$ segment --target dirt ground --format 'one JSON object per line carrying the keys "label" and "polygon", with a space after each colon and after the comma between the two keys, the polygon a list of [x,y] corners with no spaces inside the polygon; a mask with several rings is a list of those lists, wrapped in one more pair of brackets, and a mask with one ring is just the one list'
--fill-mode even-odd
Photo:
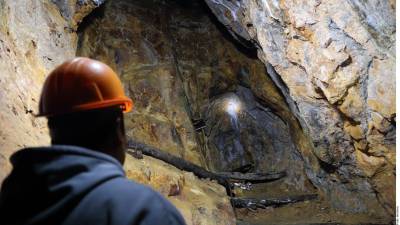
{"label": "dirt ground", "polygon": [[268,224],[279,225],[289,224],[294,225],[323,224],[327,224],[331,225],[336,224],[350,224],[354,225],[369,224],[390,224],[390,222],[386,221],[382,218],[377,218],[367,214],[348,214],[329,208],[323,201],[317,200],[312,201],[308,201],[296,203],[282,207],[274,208],[270,207],[266,209],[258,209],[254,211],[246,209],[236,209],[237,221],[237,225],[264,225]]}
{"label": "dirt ground", "polygon": [[[265,209],[250,210],[252,209],[235,209],[238,225],[264,225],[268,224],[277,225],[311,225],[324,224],[335,225],[333,224],[354,225],[391,224],[392,221],[387,221],[387,219],[377,217],[376,214],[370,213],[361,213],[357,214],[353,213],[346,213],[333,208],[325,201],[319,197],[318,199],[301,202],[291,204],[275,208],[273,207],[268,207]],[[241,197],[247,197],[256,198],[269,197],[269,198],[301,195],[313,193],[294,190],[279,181],[274,183],[262,184],[253,184],[251,190],[242,190],[236,189],[236,196]]]}

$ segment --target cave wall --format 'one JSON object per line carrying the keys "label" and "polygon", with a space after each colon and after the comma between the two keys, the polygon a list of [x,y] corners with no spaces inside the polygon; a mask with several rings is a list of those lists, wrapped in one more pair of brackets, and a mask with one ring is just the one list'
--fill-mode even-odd
{"label": "cave wall", "polygon": [[[394,215],[395,199],[395,119],[395,1],[385,1],[371,0],[367,1],[349,0],[326,1],[314,0],[265,0],[261,1],[253,0],[205,0],[221,23],[225,25],[236,39],[245,44],[252,44],[258,48],[258,56],[265,64],[272,78],[284,95],[292,111],[296,116],[312,145],[312,155],[307,154],[305,161],[310,160],[308,174],[314,184],[326,193],[334,206],[351,211],[361,211],[376,210],[380,207],[385,208],[389,214]],[[320,164],[311,163],[315,155]]]}
{"label": "cave wall", "polygon": [[[17,150],[26,146],[35,146],[49,144],[46,121],[42,119],[37,119],[33,115],[37,113],[40,91],[46,75],[56,66],[65,60],[75,56],[77,37],[75,31],[77,22],[96,6],[92,1],[54,1],[57,5],[50,1],[31,0],[27,2],[0,0],[0,68],[1,72],[0,81],[0,128],[0,183],[9,172],[11,167],[8,161],[9,156]],[[71,9],[68,13],[64,13],[65,17],[60,14],[60,10],[58,6]]]}
{"label": "cave wall", "polygon": [[126,116],[125,124],[128,136],[148,145],[155,146],[199,165],[204,165],[197,142],[194,130],[191,124],[189,113],[186,109],[189,105],[184,92],[182,81],[179,77],[175,62],[174,47],[170,39],[170,30],[166,28],[168,17],[165,6],[161,2],[159,7],[154,7],[156,3],[152,1],[147,2],[109,1],[101,8],[93,18],[88,18],[89,25],[82,30],[77,54],[98,59],[106,63],[116,70],[125,86],[126,90],[135,102],[135,110]]}

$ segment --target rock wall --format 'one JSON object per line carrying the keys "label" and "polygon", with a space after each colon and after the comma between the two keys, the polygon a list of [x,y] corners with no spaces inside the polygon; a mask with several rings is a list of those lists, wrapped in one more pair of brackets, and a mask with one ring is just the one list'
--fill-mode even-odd
{"label": "rock wall", "polygon": [[252,45],[258,47],[258,56],[265,64],[272,78],[284,95],[292,111],[296,116],[312,144],[313,155],[306,154],[306,161],[316,156],[320,163],[308,163],[308,174],[314,185],[323,190],[335,207],[355,212],[376,210],[380,207],[386,208],[388,214],[394,215],[395,200],[395,125],[396,121],[395,102],[395,2],[371,0],[367,1],[349,0],[324,1],[316,0],[311,1],[293,0],[233,0],[205,0],[222,24],[224,24],[235,38],[246,45]]}
{"label": "rock wall", "polygon": [[[38,119],[34,117],[37,112],[39,97],[42,85],[48,72],[65,60],[75,56],[77,37],[75,31],[77,23],[91,10],[96,6],[88,1],[54,1],[57,5],[49,1],[34,0],[25,2],[17,1],[0,0],[0,68],[1,72],[0,81],[0,128],[0,183],[11,169],[8,159],[11,154],[22,147],[49,144],[49,139],[47,133],[47,127],[44,119]],[[75,10],[68,13],[69,17],[62,17],[59,7],[68,7]]]}
{"label": "rock wall", "polygon": [[83,25],[78,51],[78,55],[88,56],[105,62],[118,72],[128,92],[135,102],[135,110],[127,116],[126,123],[127,135],[142,142],[165,150],[173,154],[200,165],[204,164],[198,148],[195,134],[187,111],[188,103],[184,93],[183,85],[177,74],[172,44],[169,40],[165,22],[167,18],[166,12],[161,9],[166,6],[147,8],[154,2],[147,2],[109,1],[101,9],[96,12],[95,18],[87,18],[88,26]]}

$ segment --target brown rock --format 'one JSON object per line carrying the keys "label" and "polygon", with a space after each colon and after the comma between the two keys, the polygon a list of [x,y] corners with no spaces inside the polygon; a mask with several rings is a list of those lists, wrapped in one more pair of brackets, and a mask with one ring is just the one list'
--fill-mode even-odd
{"label": "brown rock", "polygon": [[357,162],[358,167],[364,172],[367,177],[372,177],[377,171],[379,169],[385,165],[386,163],[384,158],[380,157],[369,156],[362,152],[357,150],[356,152],[355,150]]}
{"label": "brown rock", "polygon": [[382,133],[386,133],[392,129],[392,126],[387,119],[386,120],[383,116],[376,112],[371,112],[371,120],[369,121],[368,128],[370,133],[374,132],[373,131],[373,129],[377,129],[378,131]]}
{"label": "brown rock", "polygon": [[367,148],[367,141],[365,139],[361,139],[363,140],[355,141],[354,144],[355,148],[360,151],[364,152]]}
{"label": "brown rock", "polygon": [[0,122],[1,126],[0,139],[0,157],[0,184],[10,169],[10,165],[7,161],[11,154],[17,150],[26,146],[46,145],[50,143],[45,119],[37,119],[33,115],[37,113],[39,96],[46,74],[57,65],[75,55],[77,35],[67,29],[70,21],[63,18],[60,14],[59,8],[50,1],[36,1],[23,2],[16,1],[0,1],[0,68],[1,72],[0,81]]}
{"label": "brown rock", "polygon": [[347,96],[345,97],[342,103],[339,107],[339,110],[345,114],[348,117],[352,118],[353,120],[361,122],[360,119],[361,119],[360,115],[361,115],[364,109],[364,101],[361,95],[360,96],[360,91],[358,86],[354,86],[350,88],[349,87]]}
{"label": "brown rock", "polygon": [[348,122],[346,121],[344,124],[344,130],[348,133],[349,133],[352,138],[358,141],[359,140],[363,138],[364,138],[364,132],[360,125],[352,125]]}
{"label": "brown rock", "polygon": [[386,118],[390,118],[394,115],[396,111],[395,96],[395,82],[393,82],[395,79],[395,67],[394,60],[388,59],[374,59],[371,66],[370,71],[368,83],[368,99],[367,104],[370,109],[380,114]]}

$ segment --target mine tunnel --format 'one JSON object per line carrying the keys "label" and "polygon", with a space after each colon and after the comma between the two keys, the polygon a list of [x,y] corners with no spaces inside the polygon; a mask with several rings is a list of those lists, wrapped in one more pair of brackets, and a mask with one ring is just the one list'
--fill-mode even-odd
{"label": "mine tunnel", "polygon": [[[118,72],[129,94],[136,103],[134,112],[126,117],[125,123],[128,137],[147,145],[154,147],[214,172],[267,173],[286,173],[286,177],[270,184],[261,182],[253,185],[255,191],[248,191],[255,196],[266,197],[265,193],[270,193],[270,197],[286,197],[298,194],[315,194],[314,188],[305,175],[302,160],[292,136],[296,136],[295,132],[302,132],[288,108],[283,96],[270,78],[263,63],[256,57],[256,47],[242,45],[231,36],[212,14],[205,3],[200,1],[139,2],[131,1],[110,1],[94,11],[80,24],[77,55],[94,58],[113,66]],[[246,186],[245,182],[236,182],[231,185]],[[291,131],[290,126],[298,128]]]}
{"label": "mine tunnel", "polygon": [[[46,121],[35,117],[40,91],[48,73],[67,58],[86,57],[105,63],[115,71],[122,83],[126,95],[133,100],[134,110],[123,115],[127,141],[124,169],[128,179],[147,186],[160,193],[178,209],[187,224],[288,224],[394,224],[395,114],[393,96],[375,90],[384,87],[394,90],[394,75],[393,33],[377,31],[393,29],[395,4],[389,1],[378,6],[377,13],[388,15],[381,24],[372,23],[377,17],[372,15],[367,25],[364,12],[371,12],[372,2],[348,1],[347,15],[338,13],[342,1],[300,3],[277,1],[171,0],[35,1],[23,7],[8,0],[1,4],[0,23],[0,67],[6,71],[0,83],[11,97],[0,96],[6,110],[1,115],[2,128],[1,175],[2,181],[12,168],[7,159],[19,148],[48,144]],[[367,37],[376,42],[378,51],[351,32],[354,24],[365,28]],[[42,36],[41,31],[29,31],[39,24],[46,35]],[[334,77],[326,78],[321,75],[330,70]],[[385,101],[376,101],[373,96],[381,94]],[[342,21],[351,21],[342,29]]]}

